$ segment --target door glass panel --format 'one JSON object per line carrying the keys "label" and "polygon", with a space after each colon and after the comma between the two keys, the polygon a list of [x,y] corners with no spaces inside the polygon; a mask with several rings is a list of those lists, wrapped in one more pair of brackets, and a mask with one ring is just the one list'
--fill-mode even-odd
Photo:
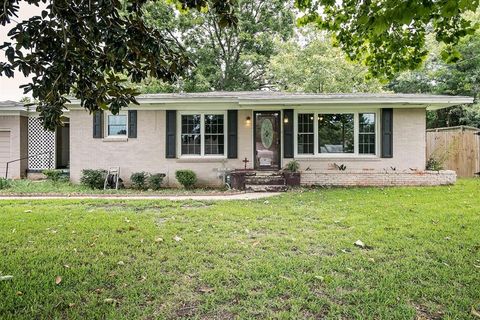
{"label": "door glass panel", "polygon": [[261,112],[255,114],[255,169],[279,169],[280,135],[279,112]]}

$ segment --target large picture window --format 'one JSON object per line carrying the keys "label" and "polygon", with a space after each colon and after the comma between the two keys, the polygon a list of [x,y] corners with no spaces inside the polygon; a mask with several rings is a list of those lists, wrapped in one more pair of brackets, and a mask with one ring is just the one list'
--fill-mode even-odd
{"label": "large picture window", "polygon": [[318,114],[318,153],[354,153],[354,114]]}
{"label": "large picture window", "polygon": [[107,136],[116,137],[122,137],[127,136],[127,115],[123,114],[115,115],[109,114],[107,117]]}
{"label": "large picture window", "polygon": [[225,153],[225,114],[195,113],[197,114],[182,114],[180,119],[181,123],[180,144],[181,142],[181,155],[212,156],[223,156]]}
{"label": "large picture window", "polygon": [[358,155],[377,155],[377,131],[376,112],[355,112],[302,112],[296,113],[296,121],[295,125],[296,135],[296,154],[300,156],[306,156],[311,155],[321,157],[321,156]]}

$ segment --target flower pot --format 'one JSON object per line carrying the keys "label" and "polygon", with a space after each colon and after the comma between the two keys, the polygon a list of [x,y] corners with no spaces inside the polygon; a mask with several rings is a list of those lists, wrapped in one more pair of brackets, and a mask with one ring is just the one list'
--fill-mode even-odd
{"label": "flower pot", "polygon": [[283,174],[283,175],[285,179],[286,185],[292,187],[296,187],[300,186],[301,178],[301,173],[299,172],[284,171]]}

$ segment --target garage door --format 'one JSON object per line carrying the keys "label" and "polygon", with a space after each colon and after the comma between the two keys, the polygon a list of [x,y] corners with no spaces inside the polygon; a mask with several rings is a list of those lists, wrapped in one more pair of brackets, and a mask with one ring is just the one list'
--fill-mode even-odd
{"label": "garage door", "polygon": [[0,131],[0,177],[4,177],[5,175],[6,166],[6,162],[10,160],[10,131]]}

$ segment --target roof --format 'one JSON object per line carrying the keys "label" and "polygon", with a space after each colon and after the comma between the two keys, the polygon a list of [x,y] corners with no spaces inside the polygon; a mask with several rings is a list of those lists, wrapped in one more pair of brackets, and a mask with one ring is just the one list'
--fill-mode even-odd
{"label": "roof", "polygon": [[5,100],[7,101],[0,101],[0,110],[7,110],[5,109],[12,110],[25,110],[24,104],[22,103],[17,102],[9,100]]}
{"label": "roof", "polygon": [[[235,92],[218,91],[214,92],[188,93],[170,93],[148,94],[138,95],[137,100],[141,105],[170,104],[201,103],[225,103],[234,104],[240,106],[269,106],[324,105],[351,105],[349,106],[374,104],[389,105],[397,107],[417,107],[422,106],[432,110],[463,104],[469,104],[473,103],[473,98],[465,96],[457,96],[414,94],[370,93],[328,94],[296,93],[292,93],[269,91],[251,91]],[[72,100],[71,105],[79,105],[79,100]]]}

